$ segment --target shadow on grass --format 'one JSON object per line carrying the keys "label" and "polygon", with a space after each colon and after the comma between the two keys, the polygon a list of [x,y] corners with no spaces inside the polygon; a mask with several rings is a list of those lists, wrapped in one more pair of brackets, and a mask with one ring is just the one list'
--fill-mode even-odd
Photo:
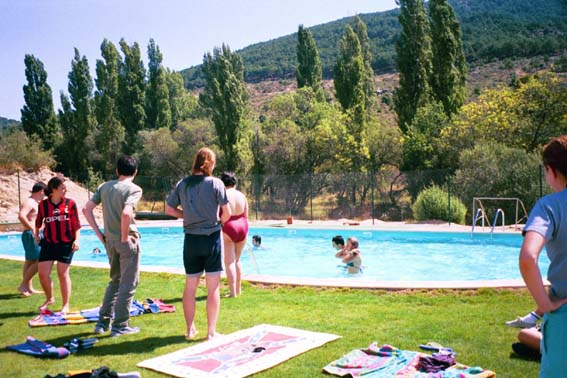
{"label": "shadow on grass", "polygon": [[30,319],[38,315],[38,311],[26,311],[24,312],[14,312],[0,313],[0,319],[6,319],[11,318],[24,317],[24,316]]}
{"label": "shadow on grass", "polygon": [[0,300],[14,299],[19,298],[24,299],[25,297],[20,294],[12,293],[8,293],[10,294],[0,294]]}
{"label": "shadow on grass", "polygon": [[[164,337],[151,337],[140,340],[125,340],[119,343],[108,345],[100,345],[101,340],[111,337],[108,335],[97,337],[99,340],[92,349],[82,350],[76,355],[87,356],[122,355],[136,353],[147,353],[158,348],[175,344],[183,344],[188,347],[195,343],[204,341],[204,338],[197,338],[188,342],[183,335],[179,335]],[[44,340],[40,340],[56,347],[61,347],[67,342],[74,338],[89,338],[94,337],[92,333],[88,332],[85,332],[71,336]],[[15,352],[2,348],[0,354],[7,353],[13,353]],[[25,337],[18,344],[26,342]],[[124,336],[120,336],[122,339]]]}
{"label": "shadow on grass", "polygon": [[[147,353],[158,348],[175,344],[183,343],[190,347],[191,343],[186,342],[184,335],[174,335],[176,336],[160,337],[151,337],[140,340],[132,340],[110,345],[97,345],[93,348],[81,352],[79,354],[93,356],[116,355],[122,355],[136,353]],[[202,340],[194,340],[198,342]]]}

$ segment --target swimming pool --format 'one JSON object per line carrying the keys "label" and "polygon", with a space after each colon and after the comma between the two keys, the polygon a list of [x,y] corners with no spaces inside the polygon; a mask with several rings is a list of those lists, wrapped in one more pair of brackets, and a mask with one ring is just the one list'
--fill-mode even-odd
{"label": "swimming pool", "polygon": [[[267,227],[250,229],[247,248],[243,251],[242,260],[244,274],[331,279],[346,278],[359,281],[442,281],[506,280],[521,279],[518,267],[518,256],[522,238],[519,234],[491,234],[471,233],[363,230],[296,229]],[[142,265],[175,268],[183,268],[182,257],[183,236],[181,227],[140,227],[142,235]],[[334,257],[335,251],[331,246],[331,237],[341,233],[344,238],[354,236],[359,239],[364,271],[362,275],[351,276],[345,273],[340,260]],[[91,252],[95,248],[105,250],[91,230],[82,230],[81,235],[81,248],[74,257],[74,261],[107,262],[105,253],[96,255]],[[0,235],[0,254],[22,256],[23,252],[19,235]],[[263,249],[250,249],[253,234],[261,234]],[[549,263],[544,252],[540,260],[540,269],[545,276]]]}

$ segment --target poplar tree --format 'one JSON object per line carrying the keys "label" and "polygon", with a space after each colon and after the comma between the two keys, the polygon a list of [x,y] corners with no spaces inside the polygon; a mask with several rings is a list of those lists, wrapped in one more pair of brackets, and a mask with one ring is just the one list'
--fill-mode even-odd
{"label": "poplar tree", "polygon": [[298,29],[297,56],[297,61],[296,76],[298,89],[306,86],[310,87],[320,100],[324,99],[322,84],[322,67],[317,46],[309,29],[304,29],[303,25],[299,25]]}
{"label": "poplar tree", "polygon": [[374,72],[371,64],[372,62],[372,57],[367,29],[367,26],[358,15],[355,20],[354,30],[358,37],[360,43],[362,56],[364,63],[364,88],[366,99],[366,108],[368,112],[372,108],[375,97]]}
{"label": "poplar tree", "polygon": [[79,51],[76,47],[74,50],[74,58],[71,64],[71,70],[68,75],[69,82],[68,87],[70,99],[63,93],[61,93],[61,101],[63,109],[59,111],[61,128],[63,136],[63,141],[59,158],[63,166],[71,173],[78,175],[86,173],[88,166],[88,156],[87,139],[92,132],[94,127],[93,96],[93,82],[91,77],[87,57],[80,55]]}
{"label": "poplar tree", "polygon": [[365,119],[366,103],[366,95],[364,81],[366,76],[363,57],[359,40],[356,34],[350,25],[346,25],[344,36],[339,40],[339,55],[333,70],[335,91],[337,99],[341,105],[343,111],[351,113],[355,122],[362,127]]}
{"label": "poplar tree", "polygon": [[141,52],[138,43],[129,46],[123,38],[119,43],[124,56],[124,60],[119,69],[119,87],[118,104],[120,111],[120,120],[125,129],[126,135],[125,152],[129,154],[133,153],[136,149],[136,143],[137,133],[144,128],[146,117],[145,110],[146,72],[141,59]]}
{"label": "poplar tree", "polygon": [[347,25],[343,36],[339,41],[339,54],[333,71],[336,96],[343,110],[349,117],[347,124],[347,132],[340,144],[338,154],[342,157],[338,158],[346,168],[352,171],[363,168],[365,160],[368,156],[365,134],[366,112],[365,72],[364,62],[359,39],[351,26]]}
{"label": "poplar tree", "polygon": [[150,39],[147,50],[148,56],[148,85],[146,95],[146,123],[148,128],[158,128],[165,127],[169,128],[171,125],[171,110],[169,100],[169,92],[167,83],[166,72],[162,64],[163,57],[159,47],[155,43],[153,39]]}
{"label": "poplar tree", "polygon": [[119,119],[119,111],[117,103],[118,93],[118,75],[121,62],[120,55],[114,44],[105,38],[101,45],[101,55],[104,60],[97,60],[96,65],[96,89],[94,94],[95,102],[95,112],[97,123],[97,129],[94,138],[98,152],[99,169],[104,170],[113,168],[121,152],[125,133],[124,128]]}
{"label": "poplar tree", "polygon": [[41,140],[43,148],[50,149],[54,147],[56,140],[58,128],[53,103],[51,87],[47,83],[47,73],[42,62],[33,55],[26,54],[24,59],[27,84],[23,86],[24,98],[25,103],[21,110],[21,121],[23,129],[29,137],[36,136]]}
{"label": "poplar tree", "polygon": [[200,102],[211,118],[215,126],[220,146],[225,155],[226,169],[235,171],[239,168],[240,160],[239,142],[245,128],[244,119],[244,114],[248,98],[248,94],[244,81],[242,59],[238,54],[231,52],[228,45],[223,44],[221,48],[215,47],[212,56],[209,51],[204,55],[202,68],[205,79],[205,86],[199,98]]}
{"label": "poplar tree", "polygon": [[423,0],[397,0],[400,10],[399,21],[402,28],[401,33],[396,45],[396,58],[399,74],[399,85],[394,94],[394,107],[397,114],[399,127],[405,133],[414,118],[417,109],[429,103],[431,96],[431,91],[429,83],[431,72],[431,43],[429,22],[425,10]]}
{"label": "poplar tree", "polygon": [[466,81],[467,67],[463,48],[460,24],[453,9],[446,0],[430,0],[429,4],[432,45],[432,65],[431,86],[434,99],[443,104],[444,112],[449,116],[457,112],[466,99]]}

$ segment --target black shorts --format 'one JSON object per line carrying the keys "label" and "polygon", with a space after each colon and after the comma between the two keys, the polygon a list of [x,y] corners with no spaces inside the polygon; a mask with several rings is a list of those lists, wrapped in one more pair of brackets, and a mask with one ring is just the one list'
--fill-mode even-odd
{"label": "black shorts", "polygon": [[72,250],[72,243],[59,243],[55,244],[49,243],[43,238],[40,243],[41,249],[39,258],[39,262],[46,261],[56,261],[68,264],[71,264],[74,253]]}
{"label": "black shorts", "polygon": [[221,253],[221,232],[220,230],[208,235],[201,235],[185,234],[183,253],[185,272],[189,275],[201,274],[204,270],[207,273],[222,272]]}

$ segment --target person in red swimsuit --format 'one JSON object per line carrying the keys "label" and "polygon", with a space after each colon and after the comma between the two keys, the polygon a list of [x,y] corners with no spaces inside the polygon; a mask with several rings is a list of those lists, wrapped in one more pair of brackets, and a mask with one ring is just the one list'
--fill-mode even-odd
{"label": "person in red swimsuit", "polygon": [[248,231],[248,209],[247,200],[244,194],[236,189],[237,179],[233,172],[224,172],[220,178],[225,185],[228,202],[232,216],[222,226],[224,249],[224,263],[230,292],[228,297],[238,297],[241,293],[241,280],[242,270],[240,260],[241,254],[246,242]]}

